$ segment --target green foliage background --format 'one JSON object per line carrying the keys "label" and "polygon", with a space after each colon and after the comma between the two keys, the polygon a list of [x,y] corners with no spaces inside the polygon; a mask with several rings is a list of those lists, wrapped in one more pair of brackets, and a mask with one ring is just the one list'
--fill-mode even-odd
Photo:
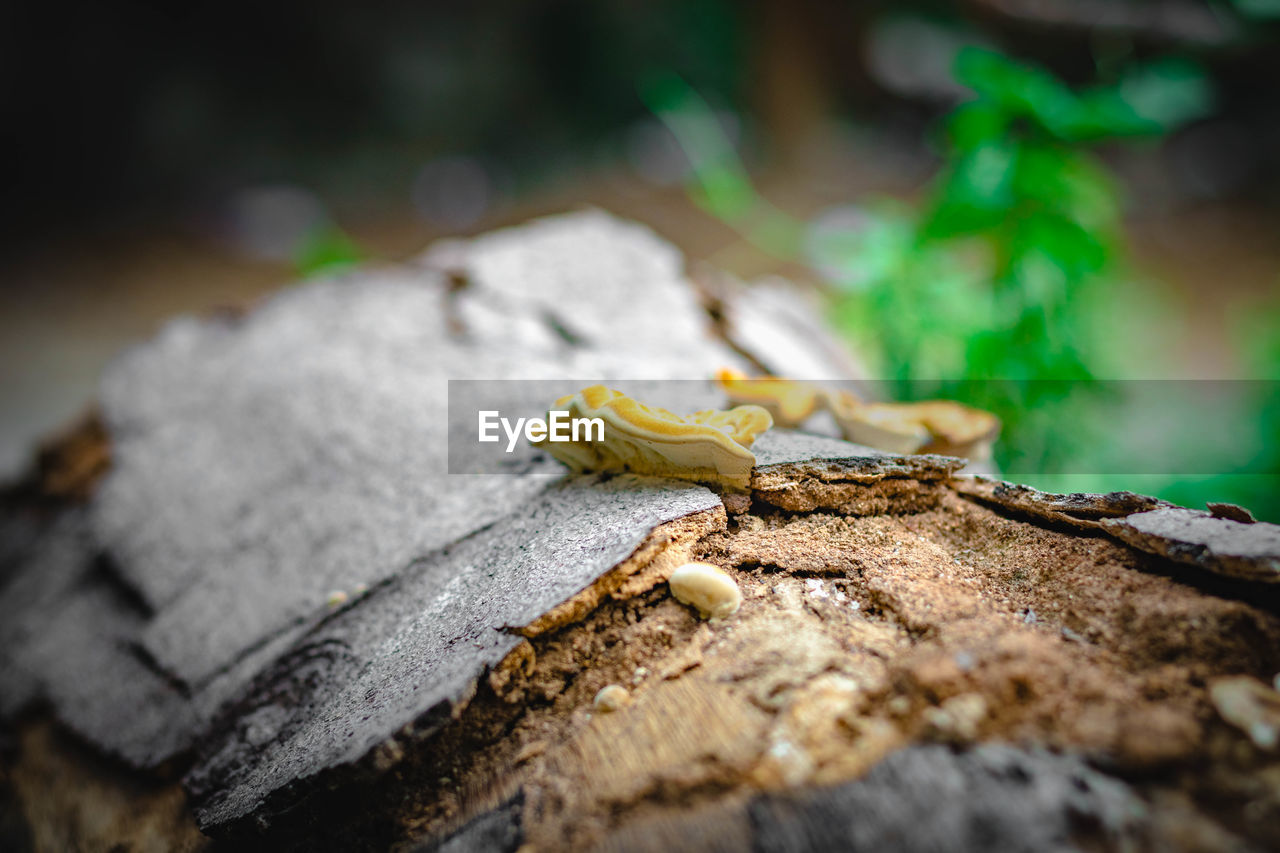
{"label": "green foliage background", "polygon": [[[1161,316],[1171,311],[1154,289],[1139,286],[1125,264],[1120,187],[1091,149],[1114,140],[1152,140],[1209,109],[1211,88],[1196,66],[1178,59],[1128,67],[1109,83],[1074,91],[1047,72],[990,51],[970,48],[959,53],[954,74],[974,95],[947,116],[942,141],[944,165],[924,203],[916,208],[888,198],[860,205],[856,222],[837,228],[796,222],[761,199],[707,106],[675,77],[651,80],[642,93],[679,139],[693,163],[693,197],[710,213],[732,224],[768,252],[807,260],[836,286],[832,316],[901,400],[946,396],[994,411],[1006,424],[996,462],[1018,480],[1056,491],[1144,490],[1192,507],[1213,499],[1241,503],[1267,519],[1280,520],[1279,400],[1275,383],[1223,383],[1219,389],[1125,383],[1153,352],[1175,348],[1176,341],[1160,340]],[[1252,311],[1234,336],[1248,354],[1251,377],[1280,379],[1280,309]],[[1146,467],[1131,463],[1145,451]],[[1194,404],[1202,394],[1213,406]]]}

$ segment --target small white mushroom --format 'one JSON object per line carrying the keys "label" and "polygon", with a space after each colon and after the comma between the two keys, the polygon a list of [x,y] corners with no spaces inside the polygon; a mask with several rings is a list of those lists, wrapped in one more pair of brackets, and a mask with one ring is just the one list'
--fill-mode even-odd
{"label": "small white mushroom", "polygon": [[327,606],[331,609],[336,609],[348,602],[349,596],[345,591],[339,590],[334,590],[329,593],[326,599]]}
{"label": "small white mushroom", "polygon": [[722,619],[736,612],[741,605],[742,595],[736,582],[719,567],[705,563],[691,562],[677,568],[670,578],[669,584],[674,597],[681,603],[695,607],[704,619]]}
{"label": "small white mushroom", "polygon": [[628,690],[618,684],[610,684],[599,690],[594,697],[593,704],[594,709],[600,713],[609,713],[616,712],[630,703],[630,694]]}

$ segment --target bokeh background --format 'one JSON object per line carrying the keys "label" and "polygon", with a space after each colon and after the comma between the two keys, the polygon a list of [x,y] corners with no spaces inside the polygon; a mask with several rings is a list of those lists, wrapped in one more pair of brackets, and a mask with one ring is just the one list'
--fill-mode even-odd
{"label": "bokeh background", "polygon": [[0,233],[0,475],[16,476],[27,463],[33,441],[83,412],[105,361],[174,313],[238,305],[300,277],[330,274],[352,263],[409,258],[435,237],[469,234],[590,203],[647,223],[702,264],[749,278],[779,273],[819,290],[832,321],[893,398],[951,395],[997,411],[1007,423],[998,458],[1011,477],[1055,490],[1135,488],[1187,503],[1232,500],[1280,522],[1280,85],[1280,0],[974,0],[928,3],[837,0],[589,0],[453,3],[230,3],[165,8],[132,2],[14,5],[0,30],[0,92],[8,154]]}

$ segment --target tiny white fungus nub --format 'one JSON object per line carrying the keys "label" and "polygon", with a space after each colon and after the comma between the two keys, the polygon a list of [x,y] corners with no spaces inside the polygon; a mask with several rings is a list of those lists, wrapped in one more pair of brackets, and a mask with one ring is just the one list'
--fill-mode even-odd
{"label": "tiny white fungus nub", "polygon": [[718,567],[710,564],[693,562],[681,566],[674,571],[668,583],[674,596],[681,603],[695,607],[705,619],[722,619],[736,612],[740,607],[742,596],[737,584],[731,577]]}
{"label": "tiny white fungus nub", "polygon": [[630,693],[624,688],[614,683],[601,688],[594,697],[593,704],[596,711],[602,713],[610,713],[618,710],[630,703]]}

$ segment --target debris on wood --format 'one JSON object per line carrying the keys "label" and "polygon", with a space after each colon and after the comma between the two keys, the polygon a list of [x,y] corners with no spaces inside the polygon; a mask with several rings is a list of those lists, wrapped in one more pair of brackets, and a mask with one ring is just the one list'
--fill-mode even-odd
{"label": "debris on wood", "polygon": [[630,695],[626,688],[612,683],[600,689],[594,697],[592,705],[597,712],[604,713],[616,712],[630,703]]}
{"label": "debris on wood", "polygon": [[1280,582],[1280,527],[1270,524],[1252,524],[1214,516],[1204,512],[1174,507],[1165,507],[1102,522],[1104,527],[1111,534],[1133,546],[1178,562],[1187,563],[1227,577],[1272,583]]}
{"label": "debris on wood", "polygon": [[681,566],[670,576],[669,583],[673,596],[682,603],[694,607],[703,618],[714,620],[724,619],[736,612],[741,605],[742,597],[736,581],[718,567],[707,563],[691,562]]}
{"label": "debris on wood", "polygon": [[1207,509],[1214,518],[1226,519],[1246,524],[1256,523],[1256,519],[1249,510],[1234,504],[1218,502],[1211,502],[1207,504]]}
{"label": "debris on wood", "polygon": [[758,797],[746,809],[757,829],[755,849],[765,851],[860,849],[1041,851],[1082,847],[1087,842],[1112,850],[1137,844],[1139,819],[1146,812],[1141,798],[1124,784],[1095,771],[1076,758],[1003,745],[986,745],[959,754],[943,746],[908,747],[887,757],[860,780],[831,788]]}
{"label": "debris on wood", "polygon": [[1171,505],[1155,498],[1124,491],[1101,494],[1078,493],[1070,494],[1053,494],[1040,491],[1028,486],[978,476],[959,478],[952,485],[960,493],[989,505],[1003,508],[1021,516],[1061,525],[1084,531],[1101,530],[1103,519],[1122,517]]}
{"label": "debris on wood", "polygon": [[1216,709],[1223,719],[1246,734],[1260,750],[1274,750],[1280,743],[1280,692],[1273,688],[1245,675],[1218,679],[1210,685],[1210,697]]}

